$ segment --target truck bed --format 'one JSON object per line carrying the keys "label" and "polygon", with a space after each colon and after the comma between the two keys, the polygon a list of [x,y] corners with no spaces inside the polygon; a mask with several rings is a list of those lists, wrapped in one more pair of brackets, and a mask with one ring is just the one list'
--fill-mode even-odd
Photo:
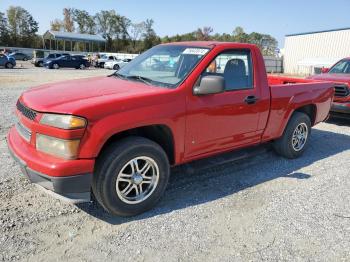
{"label": "truck bed", "polygon": [[270,113],[264,134],[262,140],[269,140],[272,138],[277,138],[282,135],[289,118],[295,109],[310,105],[310,110],[315,110],[315,115],[313,120],[312,118],[312,125],[314,125],[325,120],[328,116],[332,101],[334,90],[334,82],[323,82],[306,79],[268,75],[268,82],[270,87],[271,99],[271,106]]}

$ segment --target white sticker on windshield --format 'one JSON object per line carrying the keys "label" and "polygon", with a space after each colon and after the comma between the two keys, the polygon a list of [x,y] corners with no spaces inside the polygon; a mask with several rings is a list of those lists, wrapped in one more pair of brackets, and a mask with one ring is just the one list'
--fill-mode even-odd
{"label": "white sticker on windshield", "polygon": [[186,48],[183,52],[183,54],[199,55],[205,55],[209,50],[210,49],[198,48]]}

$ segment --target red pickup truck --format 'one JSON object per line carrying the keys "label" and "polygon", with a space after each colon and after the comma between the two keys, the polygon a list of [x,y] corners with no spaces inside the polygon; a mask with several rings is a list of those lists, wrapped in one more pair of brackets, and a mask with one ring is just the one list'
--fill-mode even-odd
{"label": "red pickup truck", "polygon": [[330,111],[332,116],[344,118],[350,118],[350,87],[349,89],[350,81],[350,57],[342,59],[335,64],[330,68],[325,68],[322,70],[322,74],[314,75],[307,79],[312,79],[322,81],[331,81],[335,83],[335,91],[334,100]]}
{"label": "red pickup truck", "polygon": [[170,167],[216,154],[271,141],[277,153],[288,158],[296,158],[303,153],[309,140],[311,127],[327,118],[334,93],[333,83],[297,79],[297,84],[286,84],[283,77],[267,77],[262,55],[255,45],[235,43],[205,42],[182,42],[156,46],[142,54],[120,70],[109,76],[84,79],[45,85],[30,89],[21,95],[17,103],[18,122],[10,131],[7,138],[10,151],[22,168],[23,173],[33,182],[68,198],[89,200],[92,192],[98,202],[112,214],[125,216],[138,214],[153,207],[165,191],[170,172]]}

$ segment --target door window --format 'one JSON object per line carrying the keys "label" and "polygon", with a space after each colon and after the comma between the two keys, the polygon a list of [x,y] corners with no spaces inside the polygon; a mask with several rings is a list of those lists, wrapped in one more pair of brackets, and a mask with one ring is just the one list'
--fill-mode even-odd
{"label": "door window", "polygon": [[253,89],[253,81],[252,64],[250,51],[242,50],[229,50],[231,51],[226,51],[218,55],[208,66],[205,71],[204,75],[216,75],[223,76],[225,81],[225,90],[228,91],[246,89]]}

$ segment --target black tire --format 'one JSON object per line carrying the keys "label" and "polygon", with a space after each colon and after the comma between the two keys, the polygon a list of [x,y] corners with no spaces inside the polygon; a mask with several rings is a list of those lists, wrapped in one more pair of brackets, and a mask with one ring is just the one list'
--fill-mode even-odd
{"label": "black tire", "polygon": [[121,67],[117,64],[116,63],[113,67],[113,70],[119,70],[120,68]]}
{"label": "black tire", "polygon": [[[156,143],[143,137],[131,136],[112,144],[102,152],[101,156],[98,158],[93,178],[92,187],[93,193],[100,204],[109,212],[114,215],[123,216],[133,216],[144,212],[154,207],[163,195],[169,180],[170,173],[169,162],[166,154],[162,148]],[[128,162],[137,157],[147,157],[152,159],[157,165],[159,171],[158,182],[157,184],[146,199],[139,203],[127,203],[118,195],[116,183],[119,174]]]}
{"label": "black tire", "polygon": [[[294,112],[289,121],[286,127],[282,136],[274,142],[273,146],[276,152],[280,155],[286,158],[293,159],[298,157],[302,155],[306,148],[308,143],[311,132],[311,122],[309,116],[304,113],[300,112]],[[298,151],[293,144],[293,134],[297,127],[301,127],[299,126],[306,127],[307,131],[306,139],[302,146]]]}
{"label": "black tire", "polygon": [[58,69],[61,67],[56,63],[55,62],[52,66],[53,69]]}
{"label": "black tire", "polygon": [[9,62],[5,64],[5,68],[10,69],[12,69],[14,67],[12,63]]}
{"label": "black tire", "polygon": [[43,67],[43,62],[38,62],[38,66],[41,67]]}
{"label": "black tire", "polygon": [[25,56],[23,59],[23,61],[27,61],[28,60]]}

